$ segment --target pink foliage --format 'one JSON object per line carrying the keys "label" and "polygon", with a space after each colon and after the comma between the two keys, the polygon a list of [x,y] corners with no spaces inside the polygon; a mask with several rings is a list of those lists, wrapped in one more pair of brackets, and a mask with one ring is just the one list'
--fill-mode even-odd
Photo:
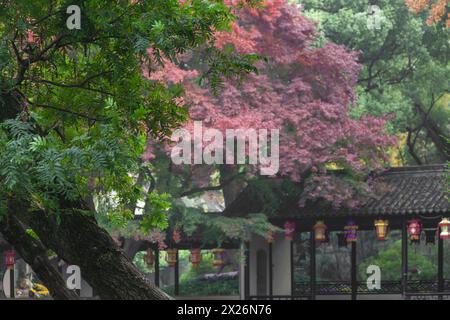
{"label": "pink foliage", "polygon": [[166,233],[162,231],[159,229],[154,229],[149,232],[148,238],[151,243],[153,243],[157,244],[159,249],[161,250],[165,250],[167,247],[166,242],[165,244],[166,237]]}
{"label": "pink foliage", "polygon": [[[280,129],[280,175],[289,177],[295,181],[301,180],[304,169],[312,166],[314,171],[325,172],[325,166],[331,163],[358,171],[383,166],[385,149],[394,143],[394,139],[385,133],[384,128],[387,118],[364,117],[356,120],[349,117],[349,109],[356,100],[354,89],[361,66],[357,61],[357,53],[351,52],[342,46],[330,43],[322,47],[312,47],[315,36],[315,24],[302,16],[297,7],[287,4],[285,0],[266,1],[264,9],[243,9],[238,12],[239,18],[233,25],[231,33],[217,33],[217,47],[232,44],[238,52],[261,54],[270,58],[268,62],[259,64],[260,73],[249,77],[242,85],[227,81],[218,95],[214,96],[208,89],[198,86],[191,80],[199,75],[197,71],[182,69],[171,63],[167,63],[164,69],[152,74],[152,79],[184,83],[186,90],[185,102],[189,105],[190,120],[185,129],[192,130],[194,120],[202,120],[204,129],[213,128],[223,131],[237,128]],[[188,65],[191,57],[181,57],[182,61]],[[341,200],[352,195],[344,191]],[[324,183],[330,188],[331,183]]]}

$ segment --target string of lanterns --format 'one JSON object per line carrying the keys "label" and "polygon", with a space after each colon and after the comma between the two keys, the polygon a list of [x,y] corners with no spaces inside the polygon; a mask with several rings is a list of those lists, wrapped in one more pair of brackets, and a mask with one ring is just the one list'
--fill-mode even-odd
{"label": "string of lanterns", "polygon": [[[422,231],[426,231],[427,239],[427,243],[434,243],[434,229],[423,229],[420,219],[413,219],[408,222],[407,229],[408,237],[411,242],[416,243],[420,241]],[[340,245],[356,242],[358,238],[358,233],[359,227],[354,220],[349,220],[344,227],[344,232],[338,235],[340,240]],[[324,243],[329,241],[327,232],[328,228],[323,220],[318,220],[313,227],[314,237],[315,241],[319,243]],[[382,241],[386,240],[389,232],[389,221],[385,219],[377,219],[373,222],[377,240]],[[441,239],[450,239],[450,218],[443,218],[439,224],[436,231]],[[217,248],[210,250],[214,257],[213,264],[216,268],[221,268],[225,263],[225,249],[221,248]],[[202,253],[200,248],[191,248],[190,253],[189,260],[193,267],[197,269],[202,261]],[[288,241],[293,241],[294,239],[296,228],[295,222],[287,221],[284,225],[284,238]],[[167,250],[166,260],[168,265],[172,267],[176,265],[178,258],[178,249],[171,248]],[[145,263],[149,266],[153,266],[155,259],[155,255],[152,249],[149,248],[144,256]],[[273,231],[269,230],[266,239],[268,243],[274,242],[274,235]],[[7,255],[7,261],[13,260],[12,255]],[[428,238],[433,238],[433,241],[429,241]]]}
{"label": "string of lanterns", "polygon": [[[412,242],[419,242],[422,231],[422,225],[419,219],[413,219],[408,222],[407,230],[409,239]],[[377,240],[383,241],[387,238],[389,227],[389,221],[387,220],[378,219],[374,221],[374,225],[376,233]],[[352,219],[344,226],[344,237],[347,243],[356,242],[357,240],[357,232],[359,227]],[[327,242],[327,227],[323,220],[319,220],[313,227],[315,241],[320,243]],[[438,225],[438,232],[440,229],[439,235],[440,239],[450,239],[450,219],[444,217]]]}
{"label": "string of lanterns", "polygon": [[[221,248],[217,248],[210,250],[214,257],[213,264],[215,267],[220,268],[225,264],[225,249]],[[194,248],[190,250],[189,261],[194,268],[198,268],[202,260],[202,253],[200,248]],[[178,249],[174,248],[171,248],[166,250],[167,253],[165,259],[169,266],[172,267],[176,266],[178,259]],[[144,261],[148,267],[152,267],[155,262],[155,255],[153,249],[149,248],[144,255]]]}

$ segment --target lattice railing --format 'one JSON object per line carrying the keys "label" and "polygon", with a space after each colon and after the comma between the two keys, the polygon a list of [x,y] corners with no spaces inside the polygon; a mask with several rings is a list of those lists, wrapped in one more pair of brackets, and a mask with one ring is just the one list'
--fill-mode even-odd
{"label": "lattice railing", "polygon": [[[318,281],[315,286],[315,291],[316,295],[342,295],[351,294],[352,288],[349,281]],[[369,289],[366,282],[357,282],[357,294],[402,294],[403,289],[401,281],[381,281],[381,289]],[[406,290],[407,292],[422,293],[435,293],[439,292],[438,281],[418,280],[408,280]],[[299,282],[294,285],[294,295],[304,295],[311,294],[310,282]],[[450,292],[450,280],[448,279],[444,281],[442,292]]]}

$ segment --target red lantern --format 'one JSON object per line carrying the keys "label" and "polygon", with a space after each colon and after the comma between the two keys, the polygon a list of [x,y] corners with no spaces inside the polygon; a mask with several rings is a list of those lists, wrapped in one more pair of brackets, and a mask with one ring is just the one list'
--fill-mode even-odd
{"label": "red lantern", "polygon": [[191,249],[191,254],[189,259],[193,267],[196,268],[198,267],[202,260],[201,249],[197,248],[193,249]]}
{"label": "red lantern", "polygon": [[218,268],[221,268],[224,264],[224,258],[225,250],[221,248],[217,248],[212,250],[214,257],[213,265]]}
{"label": "red lantern", "polygon": [[345,235],[346,241],[349,243],[358,241],[357,240],[357,231],[359,227],[357,225],[353,220],[350,220],[344,228],[345,230]]}
{"label": "red lantern", "polygon": [[173,248],[171,249],[167,249],[167,253],[166,260],[168,264],[168,265],[172,267],[176,265],[177,261],[177,257],[178,249]]}
{"label": "red lantern", "polygon": [[410,221],[408,227],[409,239],[414,242],[416,242],[420,241],[421,229],[421,225],[419,220],[415,219],[414,219]]}
{"label": "red lantern", "polygon": [[149,248],[144,256],[144,260],[147,265],[147,266],[152,267],[155,261],[155,256],[153,250]]}
{"label": "red lantern", "polygon": [[440,237],[442,239],[450,239],[450,230],[449,232],[450,224],[450,220],[446,218],[444,218],[439,224],[440,230],[441,228]]}
{"label": "red lantern", "polygon": [[316,242],[325,242],[326,240],[326,231],[327,227],[324,223],[323,221],[316,221],[318,222],[314,225],[313,229],[315,233],[315,235],[314,237]]}
{"label": "red lantern", "polygon": [[15,264],[15,255],[16,255],[14,250],[8,250],[10,251],[5,251],[4,255],[6,267],[9,269],[13,269]]}
{"label": "red lantern", "polygon": [[294,236],[295,232],[295,226],[296,228],[295,222],[289,222],[289,221],[284,224],[285,236],[285,240],[289,241],[293,241]]}
{"label": "red lantern", "polygon": [[386,240],[386,238],[388,231],[389,221],[387,220],[375,220],[374,226],[375,224],[376,234],[377,240],[381,240],[382,241]]}

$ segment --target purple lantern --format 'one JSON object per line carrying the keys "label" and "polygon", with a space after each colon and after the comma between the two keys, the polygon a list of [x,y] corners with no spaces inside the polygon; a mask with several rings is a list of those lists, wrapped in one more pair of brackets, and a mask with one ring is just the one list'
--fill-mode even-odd
{"label": "purple lantern", "polygon": [[357,241],[357,235],[358,225],[352,220],[350,220],[345,227],[345,238],[348,243],[355,242]]}

